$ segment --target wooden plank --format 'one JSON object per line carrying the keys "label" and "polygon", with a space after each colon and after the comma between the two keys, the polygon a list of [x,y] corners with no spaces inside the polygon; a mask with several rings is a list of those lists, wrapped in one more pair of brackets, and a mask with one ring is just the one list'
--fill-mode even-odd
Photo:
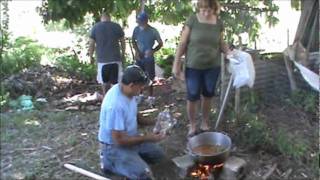
{"label": "wooden plank", "polygon": [[240,112],[240,88],[236,88],[235,93],[235,108],[236,120],[240,119],[239,118]]}
{"label": "wooden plank", "polygon": [[224,56],[221,52],[221,86],[220,97],[220,101],[219,105],[221,108],[221,104],[223,100],[223,96],[224,97],[227,85],[228,80],[229,82],[230,76],[229,76],[225,73],[227,72],[225,63],[224,59]]}
{"label": "wooden plank", "polygon": [[290,84],[291,91],[293,91],[297,90],[297,86],[292,72],[292,68],[290,63],[289,61],[289,57],[285,55],[284,54],[284,59],[286,66],[287,71]]}
{"label": "wooden plank", "polygon": [[107,178],[91,172],[78,167],[71,164],[64,164],[64,167],[70,170],[84,175],[88,177],[90,177],[94,179],[101,180],[111,180]]}

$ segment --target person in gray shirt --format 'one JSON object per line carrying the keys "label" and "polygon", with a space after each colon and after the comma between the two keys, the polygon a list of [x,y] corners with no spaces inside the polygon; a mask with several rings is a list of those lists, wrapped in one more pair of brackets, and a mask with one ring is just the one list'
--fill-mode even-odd
{"label": "person in gray shirt", "polygon": [[[91,63],[95,62],[94,61],[94,51],[96,52],[97,68],[97,79],[98,83],[102,85],[103,95],[104,96],[108,89],[113,85],[117,83],[120,78],[122,71],[122,66],[124,59],[125,50],[125,46],[124,33],[120,25],[116,23],[111,21],[110,15],[106,13],[101,13],[101,21],[95,24],[91,30],[90,36],[89,49],[89,54]],[[121,46],[122,54],[120,51],[120,45]]]}

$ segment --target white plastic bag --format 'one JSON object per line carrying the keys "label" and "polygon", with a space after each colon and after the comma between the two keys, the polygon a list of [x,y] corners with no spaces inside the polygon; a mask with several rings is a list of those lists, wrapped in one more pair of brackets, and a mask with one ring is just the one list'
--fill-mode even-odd
{"label": "white plastic bag", "polygon": [[158,114],[156,123],[153,130],[154,133],[168,134],[170,130],[174,127],[177,122],[177,121],[171,114],[169,109],[165,109],[165,110],[161,112]]}
{"label": "white plastic bag", "polygon": [[235,88],[239,88],[244,86],[246,85],[252,88],[254,84],[255,76],[255,70],[254,65],[252,61],[251,55],[243,51],[238,50],[234,50],[233,55],[227,57],[230,61],[229,67],[229,71],[232,73],[234,78],[233,85]]}

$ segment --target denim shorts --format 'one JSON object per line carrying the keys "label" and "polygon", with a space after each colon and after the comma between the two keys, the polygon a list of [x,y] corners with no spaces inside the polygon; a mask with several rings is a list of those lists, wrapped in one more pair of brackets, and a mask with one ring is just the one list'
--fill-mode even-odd
{"label": "denim shorts", "polygon": [[220,72],[220,67],[216,67],[208,69],[202,70],[195,69],[186,67],[185,73],[186,81],[187,95],[187,99],[190,101],[196,101],[200,99],[200,95],[202,95],[205,97],[213,97],[215,94],[215,89],[218,79]]}
{"label": "denim shorts", "polygon": [[144,58],[136,61],[136,65],[137,65],[143,69],[143,70],[147,75],[150,80],[154,80],[155,76],[155,62],[154,57],[147,57],[149,58]]}
{"label": "denim shorts", "polygon": [[130,147],[124,147],[113,145],[108,145],[102,144],[101,147],[100,157],[101,163],[101,169],[105,172],[111,171],[116,174],[122,175],[130,179],[151,179],[152,173],[150,168],[147,163],[155,163],[160,161],[164,158],[164,154],[161,148],[157,144],[151,143],[142,143],[142,144]]}

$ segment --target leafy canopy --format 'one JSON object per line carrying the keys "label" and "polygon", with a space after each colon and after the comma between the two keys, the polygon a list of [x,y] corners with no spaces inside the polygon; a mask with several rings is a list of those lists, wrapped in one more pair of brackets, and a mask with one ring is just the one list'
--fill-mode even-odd
{"label": "leafy canopy", "polygon": [[[127,18],[133,11],[141,9],[141,2],[144,0],[88,0],[84,1],[74,0],[43,0],[42,7],[38,8],[39,12],[43,17],[44,22],[65,20],[70,27],[84,22],[84,18],[87,13],[92,14],[96,21],[98,20],[101,13],[104,10],[110,13],[112,17],[118,20],[121,20],[123,25],[127,25]],[[229,42],[233,40],[232,34],[238,35],[242,33],[248,33],[250,41],[258,38],[258,32],[260,28],[260,22],[258,22],[257,17],[261,15],[266,15],[267,22],[270,25],[275,25],[278,20],[273,14],[278,11],[278,7],[270,0],[220,0],[220,4],[222,5],[221,13],[221,17],[224,22]],[[146,0],[145,7],[145,11],[149,14],[151,21],[157,21],[166,24],[176,25],[180,23],[183,23],[190,14],[196,10],[195,1],[189,0]]]}

